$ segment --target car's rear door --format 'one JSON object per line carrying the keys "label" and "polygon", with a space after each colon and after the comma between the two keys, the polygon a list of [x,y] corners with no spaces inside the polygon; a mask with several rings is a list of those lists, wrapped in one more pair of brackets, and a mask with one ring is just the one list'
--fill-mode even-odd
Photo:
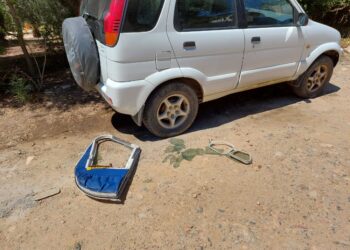
{"label": "car's rear door", "polygon": [[204,86],[205,95],[208,95],[226,91],[235,88],[238,82],[240,72],[242,64],[244,45],[244,35],[242,30],[238,28],[238,24],[236,0],[175,0],[171,2],[170,11],[167,24],[167,32],[179,65],[184,74],[197,74],[199,78],[203,79],[202,83]]}
{"label": "car's rear door", "polygon": [[296,24],[296,20],[297,14],[296,10],[289,0],[243,0],[245,11],[245,15],[247,23],[247,27],[244,31],[245,37],[245,52],[239,88],[248,88],[255,85],[268,82],[288,80],[294,76],[297,70],[304,47],[304,41],[301,29]]}

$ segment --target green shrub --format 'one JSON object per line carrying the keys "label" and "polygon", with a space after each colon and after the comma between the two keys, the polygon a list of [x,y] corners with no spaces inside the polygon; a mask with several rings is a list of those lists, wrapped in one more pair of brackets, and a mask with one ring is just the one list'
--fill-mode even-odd
{"label": "green shrub", "polygon": [[303,6],[310,17],[316,21],[318,21],[334,27],[338,29],[342,34],[343,37],[347,37],[350,36],[350,0],[298,0]]}
{"label": "green shrub", "polygon": [[341,42],[341,46],[344,48],[346,48],[350,46],[350,37],[348,38],[343,38]]}
{"label": "green shrub", "polygon": [[18,103],[23,104],[31,100],[32,96],[32,90],[33,90],[30,82],[25,78],[15,74],[11,77],[10,84],[10,93],[13,95],[17,102],[20,102]]}

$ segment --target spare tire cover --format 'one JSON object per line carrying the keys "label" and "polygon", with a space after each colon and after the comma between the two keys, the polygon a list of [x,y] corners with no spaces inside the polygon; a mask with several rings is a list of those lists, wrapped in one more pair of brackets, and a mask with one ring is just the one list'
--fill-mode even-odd
{"label": "spare tire cover", "polygon": [[87,91],[90,91],[94,89],[100,78],[99,56],[95,40],[93,36],[87,23],[83,17],[67,18],[63,23],[62,29],[63,37],[64,44],[68,60],[73,75],[75,80],[80,87]]}

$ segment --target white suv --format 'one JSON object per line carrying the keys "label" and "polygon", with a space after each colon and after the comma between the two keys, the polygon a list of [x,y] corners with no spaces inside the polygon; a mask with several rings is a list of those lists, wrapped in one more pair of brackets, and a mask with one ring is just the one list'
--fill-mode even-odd
{"label": "white suv", "polygon": [[81,16],[65,20],[63,27],[64,42],[69,62],[75,79],[80,86],[86,90],[97,89],[110,105],[118,112],[130,115],[139,126],[144,125],[155,135],[161,137],[169,137],[183,133],[192,125],[196,117],[199,104],[231,94],[282,82],[290,83],[297,95],[304,98],[313,98],[319,96],[330,78],[342,52],[339,32],[332,28],[310,20],[296,0],[82,0]]}

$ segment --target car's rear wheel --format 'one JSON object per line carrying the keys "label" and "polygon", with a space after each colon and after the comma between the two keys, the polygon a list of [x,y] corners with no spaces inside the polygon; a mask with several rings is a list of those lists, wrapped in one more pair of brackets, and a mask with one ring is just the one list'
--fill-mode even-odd
{"label": "car's rear wheel", "polygon": [[310,68],[297,80],[297,85],[292,87],[294,91],[299,97],[306,98],[316,98],[322,94],[325,87],[329,82],[333,74],[334,67],[333,62],[331,58],[327,56],[322,56],[314,62]]}
{"label": "car's rear wheel", "polygon": [[185,132],[193,124],[198,112],[199,101],[196,92],[188,85],[178,82],[171,82],[171,83],[164,85],[152,94],[146,104],[143,121],[146,128],[153,134],[163,138],[175,136]]}

